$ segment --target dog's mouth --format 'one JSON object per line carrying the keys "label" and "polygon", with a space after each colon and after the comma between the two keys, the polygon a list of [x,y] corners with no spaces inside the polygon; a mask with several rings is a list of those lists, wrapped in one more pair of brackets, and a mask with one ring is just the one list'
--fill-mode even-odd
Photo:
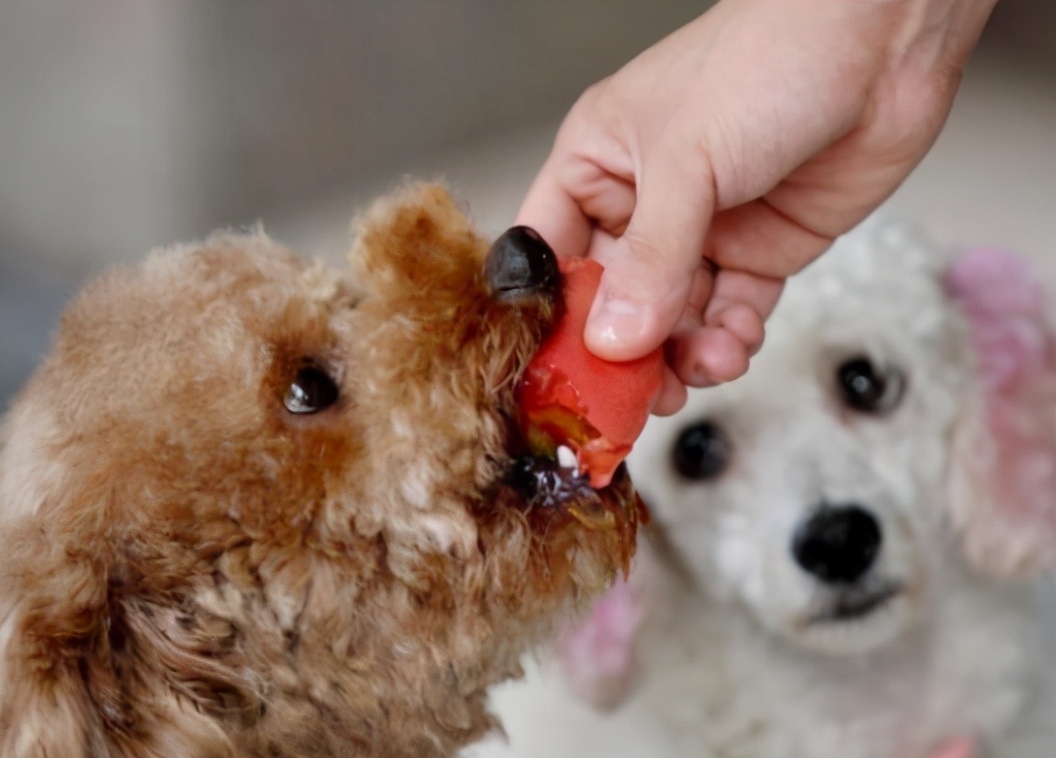
{"label": "dog's mouth", "polygon": [[[587,262],[559,264],[555,254],[542,237],[530,228],[518,226],[508,230],[494,242],[485,261],[484,274],[491,296],[506,303],[530,303],[541,298],[553,304],[556,318],[513,384],[513,393],[504,409],[510,432],[507,451],[511,459],[496,494],[523,514],[537,542],[574,556],[566,547],[574,541],[594,551],[607,552],[626,571],[635,548],[637,527],[646,514],[622,462],[630,448],[629,427],[618,426],[611,439],[596,428],[597,416],[608,419],[613,401],[608,395],[603,403],[589,393],[599,391],[594,379],[612,381],[597,358],[587,355],[581,336],[587,309],[600,279],[601,266]],[[625,383],[636,378],[635,363],[607,370],[620,371]],[[656,369],[658,378],[663,356],[658,355]],[[642,410],[628,406],[628,413]]]}
{"label": "dog's mouth", "polygon": [[606,534],[619,547],[618,563],[625,572],[634,553],[638,526],[649,521],[645,505],[633,487],[625,465],[620,465],[608,485],[602,488],[592,488],[588,475],[580,471],[568,454],[559,449],[555,457],[526,454],[515,459],[504,483],[518,494],[519,504],[533,532],[551,540],[571,528]]}
{"label": "dog's mouth", "polygon": [[896,583],[889,583],[881,586],[867,589],[859,588],[852,588],[839,591],[826,603],[824,609],[807,619],[807,626],[814,626],[823,624],[844,623],[864,619],[886,606],[902,592],[902,587]]}
{"label": "dog's mouth", "polygon": [[630,484],[625,465],[620,466],[610,485],[599,490],[590,485],[589,476],[568,461],[559,453],[556,460],[539,456],[523,456],[515,461],[508,482],[524,496],[527,510],[544,512],[561,511],[587,528],[607,530],[617,528],[628,510],[644,516],[644,505]]}

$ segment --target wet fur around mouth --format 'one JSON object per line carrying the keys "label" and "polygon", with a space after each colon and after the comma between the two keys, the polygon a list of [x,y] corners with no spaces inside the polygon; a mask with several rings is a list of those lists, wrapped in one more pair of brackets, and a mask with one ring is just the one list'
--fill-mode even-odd
{"label": "wet fur around mouth", "polygon": [[[488,247],[443,187],[415,184],[375,204],[360,220],[348,271],[307,261],[262,235],[218,234],[201,243],[157,251],[138,267],[111,272],[87,287],[69,306],[50,357],[15,402],[0,431],[0,753],[11,758],[162,756],[447,756],[496,727],[484,704],[488,686],[519,673],[522,652],[549,637],[553,626],[607,586],[633,553],[637,512],[628,479],[601,492],[579,493],[545,515],[506,480],[519,446],[513,388],[553,318],[553,298],[532,290],[499,299],[490,292],[483,265]],[[306,365],[332,383],[313,412],[293,415],[284,401]],[[615,518],[615,528],[592,528],[569,516],[582,496]]]}

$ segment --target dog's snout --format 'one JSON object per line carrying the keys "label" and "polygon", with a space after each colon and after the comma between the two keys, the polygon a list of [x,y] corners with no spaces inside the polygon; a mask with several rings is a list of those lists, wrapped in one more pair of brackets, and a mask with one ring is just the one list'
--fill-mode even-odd
{"label": "dog's snout", "polygon": [[525,226],[516,226],[509,229],[496,239],[487,256],[484,269],[487,284],[493,296],[502,299],[512,299],[539,293],[551,293],[555,291],[559,280],[556,256],[548,244],[535,230]]}
{"label": "dog's snout", "polygon": [[874,516],[860,506],[851,504],[842,506],[824,506],[798,527],[793,540],[792,552],[797,562],[805,571],[826,583],[833,584],[850,584],[861,578],[874,563],[882,545],[882,533],[880,525]]}

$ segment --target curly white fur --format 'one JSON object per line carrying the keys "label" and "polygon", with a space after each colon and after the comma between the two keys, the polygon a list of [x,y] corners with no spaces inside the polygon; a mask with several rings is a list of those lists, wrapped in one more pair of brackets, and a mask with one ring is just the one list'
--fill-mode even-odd
{"label": "curly white fur", "polygon": [[[480,748],[480,755],[551,756],[704,756],[708,758],[923,758],[954,740],[969,739],[976,756],[1035,758],[1056,755],[1056,709],[1051,652],[1045,650],[1032,586],[996,578],[1013,567],[1044,564],[1054,546],[1037,539],[1056,510],[1056,492],[1037,491],[1033,510],[1042,521],[1007,523],[998,507],[963,506],[966,460],[953,441],[988,432],[979,367],[970,327],[943,279],[949,260],[901,226],[874,221],[838,242],[834,250],[792,283],[770,323],[767,342],[744,380],[692,394],[687,408],[672,418],[652,420],[632,457],[632,472],[652,508],[660,534],[643,546],[629,587],[617,589],[604,613],[588,620],[566,643],[564,664],[573,690],[590,701],[617,708],[605,715],[578,701],[552,669],[535,668],[527,685],[511,685],[497,697],[510,735],[510,745]],[[867,575],[851,588],[827,585],[797,566],[789,546],[798,527],[822,504],[855,503],[870,512],[882,529],[883,545]],[[904,395],[889,413],[860,413],[843,402],[836,377],[837,367],[856,356],[905,377]],[[732,451],[726,470],[715,477],[694,482],[678,475],[670,458],[681,431],[703,419],[724,430]],[[832,617],[841,602],[889,591],[892,597],[854,618]],[[972,549],[980,533],[999,522],[1005,550],[988,540],[985,553]],[[1051,395],[1032,409],[1043,421],[1056,411]],[[644,618],[632,642],[623,622]],[[980,484],[970,496],[987,497]]]}

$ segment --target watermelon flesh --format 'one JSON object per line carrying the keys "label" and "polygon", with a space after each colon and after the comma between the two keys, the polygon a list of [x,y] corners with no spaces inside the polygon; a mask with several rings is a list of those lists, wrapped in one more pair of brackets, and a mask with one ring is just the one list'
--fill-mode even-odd
{"label": "watermelon flesh", "polygon": [[664,359],[660,347],[643,358],[627,362],[609,362],[590,353],[583,340],[585,324],[602,276],[603,266],[590,258],[559,259],[563,308],[551,331],[530,363],[517,390],[523,436],[533,453],[557,458],[562,463],[573,463],[569,451],[580,474],[587,476],[592,487],[606,487],[643,429],[662,383]]}

